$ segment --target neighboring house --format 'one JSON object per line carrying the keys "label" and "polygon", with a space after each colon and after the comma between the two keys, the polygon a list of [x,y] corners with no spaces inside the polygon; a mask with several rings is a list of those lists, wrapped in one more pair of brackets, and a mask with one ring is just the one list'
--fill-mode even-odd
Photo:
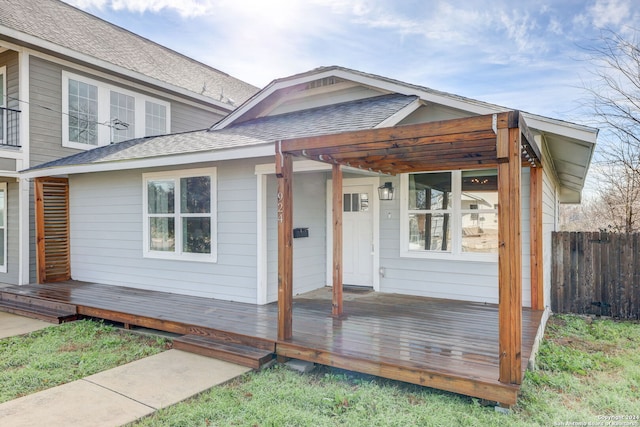
{"label": "neighboring house", "polygon": [[203,129],[218,121],[255,93],[257,88],[59,1],[53,0],[4,0],[0,12],[0,283],[23,284],[36,281],[35,229],[33,219],[33,187],[29,180],[19,177],[18,171],[49,161],[101,146],[134,138]]}
{"label": "neighboring house", "polygon": [[[277,257],[277,230],[278,206],[274,160],[279,140],[472,117],[509,111],[502,107],[340,67],[327,67],[275,81],[209,130],[130,140],[40,165],[23,174],[29,178],[60,176],[69,179],[70,272],[73,279],[259,304],[278,300]],[[434,160],[434,173],[409,173],[392,176],[353,167],[344,167],[344,283],[372,287],[375,291],[491,303],[498,303],[498,199],[496,166],[486,169],[478,152],[478,167],[444,171]],[[549,306],[551,232],[558,228],[558,203],[578,203],[595,144],[597,130],[567,122],[525,113],[541,174],[542,255],[544,270],[531,273],[530,256],[529,162],[522,166],[522,306],[542,309]],[[293,226],[309,236],[294,239],[293,292],[297,294],[332,284],[331,164],[295,158],[293,166],[295,173]],[[392,201],[379,201],[378,187],[390,181],[395,193]],[[540,277],[532,288],[531,275]]]}

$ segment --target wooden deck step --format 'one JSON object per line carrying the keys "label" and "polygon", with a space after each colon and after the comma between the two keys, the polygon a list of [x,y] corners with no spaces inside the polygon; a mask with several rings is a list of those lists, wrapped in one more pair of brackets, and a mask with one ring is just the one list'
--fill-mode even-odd
{"label": "wooden deck step", "polygon": [[263,365],[273,359],[274,355],[271,351],[250,346],[197,335],[184,335],[174,339],[173,348],[219,359],[255,369],[259,369]]}
{"label": "wooden deck step", "polygon": [[7,292],[0,292],[0,311],[1,311],[41,320],[56,324],[77,320],[77,310],[75,305],[46,300]]}

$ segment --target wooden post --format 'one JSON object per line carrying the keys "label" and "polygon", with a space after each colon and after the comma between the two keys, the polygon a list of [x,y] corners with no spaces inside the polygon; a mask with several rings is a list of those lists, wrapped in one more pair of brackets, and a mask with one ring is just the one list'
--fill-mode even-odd
{"label": "wooden post", "polygon": [[522,326],[522,255],[521,232],[521,179],[520,134],[517,124],[517,112],[500,114],[497,133],[497,151],[499,156],[498,179],[499,204],[498,208],[499,222],[499,333],[499,381],[508,384],[518,384],[522,383],[521,356]]}
{"label": "wooden post", "polygon": [[41,178],[37,178],[34,183],[35,209],[36,247],[36,277],[37,283],[41,284],[45,282],[46,278],[45,247],[45,239],[44,235],[45,231],[44,222],[44,210],[43,181]]}
{"label": "wooden post", "polygon": [[544,310],[544,280],[543,257],[543,220],[542,216],[543,180],[543,170],[541,166],[530,168],[530,244],[531,268],[530,272],[531,278],[531,308],[537,310]]}
{"label": "wooden post", "polygon": [[283,154],[279,152],[276,154],[277,198],[278,244],[278,340],[289,340],[292,336],[292,309],[293,287],[292,281],[293,271],[293,258],[292,235],[293,213],[292,170],[292,156],[287,153]]}
{"label": "wooden post", "polygon": [[343,315],[343,220],[343,197],[342,193],[343,181],[343,176],[342,171],[339,165],[334,164],[332,168],[332,189],[333,193],[332,208],[333,216],[332,220],[333,226],[333,276],[332,299],[332,316],[339,317]]}

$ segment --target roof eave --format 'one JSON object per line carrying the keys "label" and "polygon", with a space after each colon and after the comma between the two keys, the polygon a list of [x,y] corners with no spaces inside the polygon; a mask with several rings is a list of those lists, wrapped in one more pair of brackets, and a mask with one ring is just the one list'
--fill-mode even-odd
{"label": "roof eave", "polygon": [[103,172],[184,165],[240,159],[275,156],[274,141],[247,146],[170,155],[127,160],[99,161],[91,163],[58,166],[36,169],[28,169],[20,172],[20,177],[30,179],[51,176],[62,176],[88,173]]}

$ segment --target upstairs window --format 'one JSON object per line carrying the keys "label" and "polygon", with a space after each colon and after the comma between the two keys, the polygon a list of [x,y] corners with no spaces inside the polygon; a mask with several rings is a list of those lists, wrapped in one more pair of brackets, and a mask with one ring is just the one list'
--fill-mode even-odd
{"label": "upstairs window", "polygon": [[144,257],[196,261],[214,262],[216,258],[216,217],[215,204],[216,172],[215,168],[143,174],[144,188]]}
{"label": "upstairs window", "polygon": [[135,97],[130,95],[123,94],[115,91],[110,91],[110,112],[112,135],[111,142],[119,142],[135,138]]}
{"label": "upstairs window", "polygon": [[68,129],[68,138],[70,142],[98,146],[98,86],[75,80],[69,80],[68,87],[68,98],[69,102],[68,109],[69,118]]}
{"label": "upstairs window", "polygon": [[408,174],[401,177],[403,193],[401,197],[401,255],[407,257],[420,257],[480,259],[495,260],[498,249],[498,211],[497,172],[494,168],[490,170],[456,171]]}
{"label": "upstairs window", "polygon": [[146,101],[145,106],[146,115],[145,120],[145,135],[148,136],[162,135],[167,133],[167,109],[165,105],[156,103],[150,101]]}
{"label": "upstairs window", "polygon": [[145,95],[120,88],[95,80],[62,71],[63,95],[63,146],[78,149],[86,149],[136,138],[169,133],[170,113],[169,103]]}

